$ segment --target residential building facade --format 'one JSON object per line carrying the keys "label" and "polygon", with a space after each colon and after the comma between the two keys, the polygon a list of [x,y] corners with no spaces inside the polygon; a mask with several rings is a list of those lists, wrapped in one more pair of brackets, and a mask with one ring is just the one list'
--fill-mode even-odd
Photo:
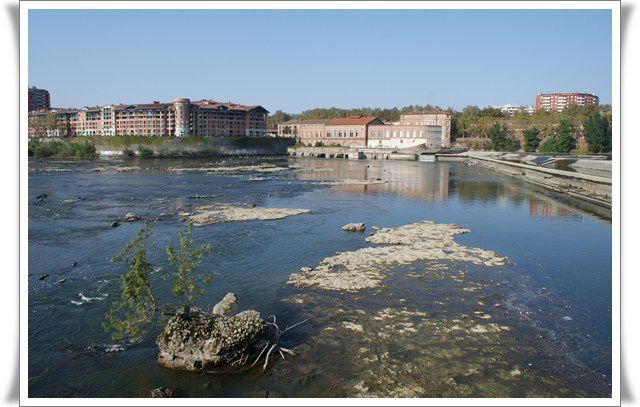
{"label": "residential building facade", "polygon": [[[230,102],[222,103],[209,100],[191,101],[185,98],[179,98],[170,103],[161,103],[157,101],[148,104],[114,105],[87,107],[80,109],[68,109],[40,110],[30,113],[30,118],[41,118],[51,114],[55,115],[56,120],[63,136],[90,136],[94,135],[107,136],[121,135],[136,136],[159,137],[171,136],[182,137],[190,135],[209,137],[236,136],[263,136],[266,132],[266,118],[268,111],[261,106],[248,106]],[[30,136],[43,136],[42,130],[30,127]]]}
{"label": "residential building facade", "polygon": [[488,106],[493,108],[498,109],[506,116],[513,116],[518,113],[531,114],[535,111],[535,107],[531,105],[518,105],[504,104],[506,105]]}
{"label": "residential building facade", "polygon": [[28,111],[47,110],[51,109],[50,98],[50,94],[48,90],[42,89],[33,86],[28,88]]}
{"label": "residential building facade", "polygon": [[295,138],[305,145],[337,145],[350,147],[389,148],[405,148],[423,145],[430,148],[450,147],[450,136],[451,118],[450,113],[442,111],[428,111],[426,112],[418,112],[401,115],[400,122],[396,124],[385,123],[377,117],[349,118],[339,118],[323,120],[289,120],[278,125],[278,136]]}
{"label": "residential building facade", "polygon": [[536,111],[541,110],[560,112],[565,108],[572,105],[584,106],[589,105],[599,105],[599,97],[593,94],[588,93],[568,92],[563,92],[561,93],[542,93],[537,95],[535,107]]}

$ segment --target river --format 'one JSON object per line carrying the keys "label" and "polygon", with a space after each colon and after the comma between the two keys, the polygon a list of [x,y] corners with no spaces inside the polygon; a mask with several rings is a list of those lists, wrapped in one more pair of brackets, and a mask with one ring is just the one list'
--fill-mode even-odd
{"label": "river", "polygon": [[[607,213],[489,170],[460,163],[438,163],[255,157],[227,159],[103,159],[92,161],[31,161],[29,174],[28,231],[28,368],[30,397],[147,397],[151,389],[166,385],[181,397],[607,397],[611,394],[612,227]],[[298,355],[238,374],[196,374],[167,370],[156,363],[155,337],[163,327],[159,321],[142,343],[120,347],[103,332],[104,314],[119,292],[121,268],[109,262],[143,225],[140,221],[110,226],[128,211],[154,220],[151,240],[159,247],[149,254],[155,269],[150,278],[161,302],[172,302],[164,246],[175,244],[185,220],[177,213],[215,202],[246,203],[262,207],[307,209],[311,212],[276,220],[217,223],[193,228],[193,238],[213,246],[200,268],[213,272],[213,280],[195,304],[208,310],[229,291],[238,295],[237,310],[256,309],[264,316],[275,315],[282,326],[309,319],[283,336],[283,344]],[[348,292],[289,286],[289,276],[305,266],[313,267],[329,255],[371,246],[364,241],[374,227],[396,227],[426,220],[460,225],[471,232],[454,237],[460,245],[494,251],[508,259],[505,265],[490,267],[468,263],[419,261],[387,268],[377,287]],[[263,164],[282,166],[284,171],[228,173],[178,172],[168,169]],[[340,227],[349,222],[366,222],[366,233],[345,233]],[[320,182],[345,179],[378,181],[367,185],[338,185]]]}

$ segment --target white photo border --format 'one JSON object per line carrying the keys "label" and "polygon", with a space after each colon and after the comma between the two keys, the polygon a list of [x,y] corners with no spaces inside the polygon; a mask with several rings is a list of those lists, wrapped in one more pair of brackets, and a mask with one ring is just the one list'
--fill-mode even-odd
{"label": "white photo border", "polygon": [[[620,1],[550,1],[546,0],[530,1],[411,1],[296,1],[200,1],[159,0],[143,1],[53,1],[21,0],[20,9],[20,218],[20,406],[97,406],[120,405],[143,406],[203,406],[218,405],[241,406],[248,405],[285,406],[308,405],[312,406],[325,405],[382,406],[390,405],[487,406],[574,406],[620,406],[620,276],[620,237],[620,207],[621,87]],[[588,9],[611,10],[612,26],[612,84],[612,181],[612,398],[510,398],[370,398],[366,399],[348,398],[279,398],[275,399],[231,398],[188,398],[178,399],[107,398],[29,398],[28,393],[28,207],[28,131],[28,10],[57,10],[61,9],[94,9],[163,10],[229,10],[270,10],[274,9],[313,10],[329,9],[342,10],[392,10],[396,9],[435,10],[493,10]]]}

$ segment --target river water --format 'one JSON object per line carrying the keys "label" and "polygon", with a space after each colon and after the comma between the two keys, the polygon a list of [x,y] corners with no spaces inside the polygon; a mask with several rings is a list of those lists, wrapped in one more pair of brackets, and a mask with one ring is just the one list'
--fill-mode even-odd
{"label": "river water", "polygon": [[[29,163],[28,375],[30,397],[147,397],[151,389],[166,385],[180,397],[611,397],[611,261],[612,235],[610,217],[596,209],[505,176],[463,163],[440,163],[270,158],[226,159],[53,161]],[[151,239],[159,248],[149,254],[155,269],[150,278],[161,302],[172,302],[163,247],[176,243],[176,235],[185,225],[178,212],[214,202],[245,203],[263,207],[308,209],[312,212],[277,220],[219,223],[193,228],[193,237],[214,247],[200,267],[213,273],[213,281],[195,304],[207,310],[231,290],[238,296],[237,310],[256,309],[266,316],[275,314],[281,327],[310,318],[283,336],[283,344],[298,355],[238,374],[201,374],[170,371],[157,365],[155,339],[162,327],[159,321],[142,343],[122,347],[110,340],[102,328],[105,313],[118,294],[122,269],[109,261],[136,233],[142,222],[123,223],[113,229],[110,224],[128,212],[155,219]],[[286,284],[290,276],[304,266],[315,267],[324,257],[369,246],[364,240],[374,226],[395,227],[425,220],[461,225],[471,232],[454,237],[459,244],[493,251],[508,258],[506,266],[488,267],[469,264],[416,262],[410,265],[389,267],[379,287],[350,292],[303,289]],[[265,164],[296,168],[270,173],[178,173],[166,169]],[[316,180],[384,180],[371,185],[323,185]],[[367,233],[345,233],[340,227],[349,222],[366,222]]]}

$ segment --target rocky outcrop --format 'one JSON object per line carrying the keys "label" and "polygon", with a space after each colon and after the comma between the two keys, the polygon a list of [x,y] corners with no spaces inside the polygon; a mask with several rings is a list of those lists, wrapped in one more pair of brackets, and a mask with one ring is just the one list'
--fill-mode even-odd
{"label": "rocky outcrop", "polygon": [[237,303],[237,298],[234,293],[230,293],[232,292],[226,294],[224,298],[217,304],[213,307],[212,314],[217,315],[224,315],[228,314],[231,310]]}
{"label": "rocky outcrop", "polygon": [[351,223],[344,225],[341,229],[348,232],[364,232],[366,228],[366,227],[364,223]]}
{"label": "rocky outcrop", "polygon": [[326,290],[347,291],[357,291],[378,286],[384,277],[385,272],[395,265],[407,265],[417,261],[432,262],[436,261],[467,262],[482,266],[501,266],[506,264],[507,259],[492,251],[459,245],[453,237],[470,231],[454,224],[437,224],[429,221],[425,221],[394,228],[382,228],[364,240],[373,245],[352,251],[339,252],[322,260],[316,267],[310,270],[306,269],[290,275],[288,283],[300,288],[308,288],[312,287]]}
{"label": "rocky outcrop", "polygon": [[241,204],[211,204],[197,207],[191,212],[181,212],[179,216],[187,216],[187,218],[195,227],[221,222],[231,222],[257,220],[274,220],[301,214],[309,213],[310,211],[306,209],[282,208],[264,208],[253,205]]}
{"label": "rocky outcrop", "polygon": [[150,394],[151,398],[172,398],[174,397],[174,393],[171,389],[164,387],[160,387],[155,389],[151,390]]}
{"label": "rocky outcrop", "polygon": [[122,221],[127,222],[133,222],[137,221],[141,219],[141,217],[137,215],[132,212],[127,212],[122,219]]}
{"label": "rocky outcrop", "polygon": [[206,314],[201,310],[192,308],[188,310],[181,310],[169,320],[156,342],[159,348],[158,363],[167,368],[197,372],[223,370],[240,366],[251,356],[255,357],[270,341],[270,331],[266,323],[257,311],[251,310],[244,311],[230,317],[218,314],[212,315]]}

